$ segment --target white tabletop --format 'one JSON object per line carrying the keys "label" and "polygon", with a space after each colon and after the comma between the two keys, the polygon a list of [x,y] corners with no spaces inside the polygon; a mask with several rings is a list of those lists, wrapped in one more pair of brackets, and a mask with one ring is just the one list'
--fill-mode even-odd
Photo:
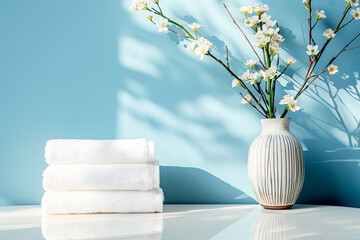
{"label": "white tabletop", "polygon": [[360,239],[360,209],[353,208],[313,205],[295,205],[291,210],[265,210],[257,205],[164,205],[164,213],[158,214],[113,214],[91,215],[70,215],[42,217],[40,206],[22,206],[0,207],[0,239],[128,239],[154,239],[189,240],[216,239],[220,240],[241,239],[272,239],[276,240],[285,239],[343,239]]}

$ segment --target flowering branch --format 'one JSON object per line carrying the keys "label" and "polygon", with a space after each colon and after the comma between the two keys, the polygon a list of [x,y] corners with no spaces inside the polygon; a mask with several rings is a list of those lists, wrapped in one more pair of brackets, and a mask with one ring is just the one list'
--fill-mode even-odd
{"label": "flowering branch", "polygon": [[241,28],[237,23],[233,17],[225,4],[224,2],[223,4],[226,10],[231,18],[233,22],[241,32],[244,36],[247,41],[252,49],[256,55],[258,59],[260,64],[262,65],[264,69],[266,69],[265,65],[264,65],[256,51],[253,46],[249,40],[246,35]]}
{"label": "flowering branch", "polygon": [[[200,35],[199,39],[197,30],[202,26],[198,23],[187,24],[192,31],[190,31],[182,25],[165,16],[159,4],[159,0],[151,0],[152,4],[156,4],[155,8],[148,7],[151,3],[147,0],[134,0],[129,10],[144,11],[148,12],[146,18],[156,25],[159,32],[164,32],[169,31],[190,41],[186,48],[199,56],[201,61],[205,56],[209,56],[223,66],[234,78],[232,82],[232,87],[240,86],[248,93],[246,97],[240,92],[243,99],[241,103],[250,105],[264,117],[271,118],[275,118],[276,109],[275,104],[275,92],[277,80],[282,77],[284,73],[296,60],[290,57],[284,57],[287,65],[281,72],[278,71],[280,60],[279,54],[280,50],[279,44],[285,40],[281,34],[277,21],[271,20],[271,16],[267,14],[269,7],[267,4],[261,5],[257,3],[252,3],[248,6],[241,7],[240,10],[245,14],[244,25],[254,30],[255,34],[253,36],[257,43],[256,47],[260,48],[263,54],[263,59],[261,59],[254,47],[242,29],[236,21],[225,4],[222,4],[233,22],[243,35],[252,50],[255,54],[263,70],[256,71],[254,67],[257,64],[255,60],[250,59],[246,61],[246,65],[251,68],[245,71],[240,77],[230,69],[229,52],[228,45],[225,45],[226,53],[225,60],[223,61],[214,56],[210,51],[214,44]],[[295,96],[286,95],[278,104],[285,105],[284,110],[280,117],[284,117],[290,109],[293,113],[301,108],[297,104],[297,98],[323,73],[328,72],[332,75],[338,72],[338,67],[332,64],[337,58],[342,53],[353,49],[360,48],[360,46],[350,47],[348,46],[359,37],[360,33],[353,38],[336,56],[332,58],[326,66],[317,74],[313,74],[316,67],[325,50],[331,41],[340,30],[347,26],[354,20],[360,20],[360,7],[353,9],[351,7],[359,5],[359,0],[345,0],[346,6],[338,23],[335,29],[328,28],[321,34],[327,39],[320,50],[313,37],[313,31],[318,24],[319,20],[327,17],[324,10],[316,10],[316,22],[313,21],[313,15],[312,0],[302,0],[308,12],[309,40],[306,53],[309,55],[309,65],[303,82]],[[343,23],[349,11],[353,18]],[[160,21],[156,23],[153,20],[153,15],[159,15]],[[176,29],[170,29],[166,26],[171,23]],[[272,63],[278,54],[276,63]],[[257,99],[253,92],[258,93]],[[264,87],[262,87],[262,80],[264,80]],[[176,28],[181,29],[180,33]],[[252,86],[247,85],[249,82]]]}
{"label": "flowering branch", "polygon": [[[311,0],[309,0],[309,5],[308,9],[309,13],[308,21],[309,27],[309,45],[313,44],[312,43],[313,38],[312,35],[312,29],[313,31],[312,24],[312,12],[311,14],[312,9],[311,4]],[[308,71],[307,75],[308,74],[312,64],[313,64],[313,62],[311,58],[311,55],[309,55],[309,67]]]}
{"label": "flowering branch", "polygon": [[[303,83],[294,98],[295,99],[296,99],[325,71],[320,71],[319,75],[315,75],[314,79],[308,84],[307,84],[310,78],[313,77],[312,74],[326,48],[336,33],[353,20],[351,20],[343,25],[341,25],[345,18],[348,12],[349,12],[351,8],[352,7],[347,5],[344,10],[342,16],[339,21],[331,37],[327,39],[322,48],[316,54],[317,47],[319,47],[315,44],[316,48],[314,52],[314,57],[311,61],[311,56],[309,53],[309,60],[310,62],[308,70],[305,76],[305,79]],[[309,8],[307,8],[309,12],[309,20],[308,18],[310,28],[309,33],[309,41],[310,43],[308,47],[309,51],[310,51],[309,47],[311,44],[311,29],[312,31],[311,24],[311,10],[312,12],[311,4],[311,0],[308,0],[308,4]],[[280,117],[281,118],[285,117],[289,110],[285,107],[283,112]],[[342,51],[340,51],[340,53],[330,61],[330,63],[323,69],[325,69],[339,56]],[[350,45],[357,37],[356,38],[349,42]]]}
{"label": "flowering branch", "polygon": [[355,47],[348,49],[347,48],[350,44],[356,40],[360,35],[360,33],[356,35],[349,43],[345,45],[341,51],[339,51],[339,53],[328,62],[328,63],[317,75],[311,76],[309,77],[314,77],[310,83],[300,92],[300,94],[304,92],[321,74],[325,72],[326,72],[326,70],[335,60],[340,54],[346,51],[354,49],[360,47],[360,46]]}
{"label": "flowering branch", "polygon": [[[322,55],[328,45],[332,39],[333,38],[329,38],[325,43],[317,55],[316,54],[315,61],[315,66]],[[340,20],[337,26],[334,31],[334,33],[336,33],[340,30],[340,26],[343,21],[345,18],[350,9],[349,7],[346,7]]]}
{"label": "flowering branch", "polygon": [[[231,69],[227,67],[225,63],[224,63],[219,59],[217,58],[209,52],[206,54],[215,60],[219,63],[235,78],[239,81],[241,87],[243,87],[250,96],[252,98],[256,100],[255,96],[254,95],[250,90],[245,84],[242,79],[237,76]],[[267,114],[267,112],[261,104],[261,102],[260,101],[256,101],[257,105],[259,106],[263,113]]]}
{"label": "flowering branch", "polygon": [[159,6],[159,10],[161,11],[157,11],[156,9],[152,8],[153,9],[148,9],[148,11],[152,12],[164,18],[165,19],[169,20],[167,21],[175,25],[184,31],[184,32],[188,35],[184,37],[190,38],[194,40],[196,39],[180,24],[179,24],[176,22],[165,16],[162,12]]}

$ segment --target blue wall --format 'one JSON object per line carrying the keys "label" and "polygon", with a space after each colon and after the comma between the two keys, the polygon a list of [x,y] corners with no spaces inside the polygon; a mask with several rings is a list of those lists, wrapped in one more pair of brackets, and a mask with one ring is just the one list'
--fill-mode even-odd
{"label": "blue wall", "polygon": [[[248,145],[261,132],[260,117],[247,106],[240,104],[240,97],[231,87],[231,77],[215,62],[206,58],[202,61],[184,49],[185,42],[171,34],[157,32],[151,24],[139,14],[127,11],[131,1],[66,0],[62,1],[35,0],[31,1],[5,0],[0,2],[0,111],[0,205],[19,204],[39,204],[42,194],[41,175],[46,166],[43,156],[44,147],[47,140],[55,138],[90,138],[103,139],[144,137],[155,140],[156,155],[161,164],[161,182],[167,203],[253,203],[254,195],[247,179],[246,163]],[[360,98],[358,50],[343,54],[337,61],[340,73],[330,78],[326,75],[298,101],[303,111],[287,115],[293,119],[291,130],[302,142],[305,150],[306,180],[299,202],[353,206],[360,207],[360,155],[359,142]],[[229,46],[231,63],[238,74],[244,71],[243,62],[254,57],[222,7],[222,1],[197,0],[169,1],[162,0],[163,9],[172,17],[185,22],[199,21],[203,26],[199,33],[214,42],[217,57],[224,56],[224,42]],[[270,14],[279,22],[286,40],[282,54],[295,57],[298,61],[281,81],[278,98],[287,92],[293,94],[307,67],[306,44],[306,10],[300,1],[283,1],[277,0],[270,3]],[[322,39],[321,30],[335,25],[344,6],[343,1],[327,0],[318,6],[326,10],[329,17],[318,25],[317,39]],[[360,31],[360,22],[353,22],[350,29],[340,32],[327,51],[330,55],[340,49],[353,34]],[[237,17],[242,17],[236,8],[249,2],[239,0],[236,4],[228,1],[228,6]]]}

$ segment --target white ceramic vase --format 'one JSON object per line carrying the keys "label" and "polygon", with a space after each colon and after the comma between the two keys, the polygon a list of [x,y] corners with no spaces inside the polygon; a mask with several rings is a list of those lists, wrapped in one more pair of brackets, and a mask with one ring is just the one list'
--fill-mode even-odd
{"label": "white ceramic vase", "polygon": [[295,204],[303,185],[304,177],[304,171],[303,154],[301,144],[289,130],[290,119],[281,118],[279,119],[262,119],[263,132],[252,142],[249,150],[248,159],[248,173],[250,182],[260,205],[268,209],[284,209],[289,208]]}

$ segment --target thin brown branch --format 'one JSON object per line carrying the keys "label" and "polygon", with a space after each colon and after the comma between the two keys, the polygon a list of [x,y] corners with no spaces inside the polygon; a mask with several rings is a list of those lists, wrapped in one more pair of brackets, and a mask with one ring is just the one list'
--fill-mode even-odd
{"label": "thin brown branch", "polygon": [[243,97],[243,99],[247,101],[247,103],[260,113],[262,116],[266,118],[266,115],[261,112],[254,104],[252,104],[251,100],[247,100],[241,92],[238,93]]}
{"label": "thin brown branch", "polygon": [[227,45],[225,45],[226,47],[226,55],[227,67],[230,68],[229,59],[229,54]]}
{"label": "thin brown branch", "polygon": [[267,115],[269,111],[268,104],[265,93],[263,91],[260,85],[260,82],[256,82],[256,83],[252,85],[255,90],[259,93],[260,97],[258,101],[260,101],[261,98],[263,100],[265,104],[264,104],[266,108],[266,113]]}
{"label": "thin brown branch", "polygon": [[161,14],[163,14],[162,10],[158,2],[156,4],[158,7]]}
{"label": "thin brown branch", "polygon": [[360,45],[355,47],[344,49],[344,51],[354,50],[352,49],[360,48]]}
{"label": "thin brown branch", "polygon": [[191,38],[188,36],[186,36],[179,33],[173,30],[170,29],[168,30],[182,37],[187,38]]}
{"label": "thin brown branch", "polygon": [[308,85],[306,85],[298,95],[302,94],[318,77],[323,73],[324,73],[326,68],[324,69],[318,74],[314,76],[314,78],[310,81]]}
{"label": "thin brown branch", "polygon": [[315,23],[310,29],[313,30],[317,24],[319,20],[317,19]]}
{"label": "thin brown branch", "polygon": [[263,58],[266,63],[266,59],[265,52],[264,48],[262,48]]}
{"label": "thin brown branch", "polygon": [[258,59],[260,64],[262,65],[264,69],[266,69],[265,65],[264,65],[256,51],[253,46],[249,40],[246,35],[241,28],[237,23],[231,14],[227,7],[225,3],[223,3],[224,6],[226,10],[231,18],[233,22],[241,32],[244,36],[248,43],[249,44],[256,55]]}
{"label": "thin brown branch", "polygon": [[[308,19],[309,29],[309,45],[312,45],[312,39],[313,41],[312,34],[312,13],[311,15],[312,10],[311,5],[311,1],[309,1],[309,15]],[[309,65],[313,64],[312,63],[311,57],[309,54]],[[309,68],[310,70],[310,65]]]}

